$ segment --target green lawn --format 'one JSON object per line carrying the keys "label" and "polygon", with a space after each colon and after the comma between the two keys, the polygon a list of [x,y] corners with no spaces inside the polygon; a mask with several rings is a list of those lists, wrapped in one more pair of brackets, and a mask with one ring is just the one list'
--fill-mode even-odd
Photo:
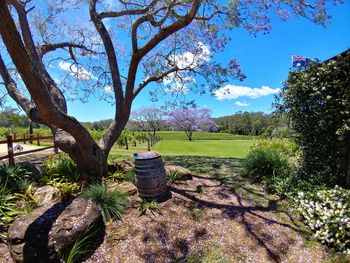
{"label": "green lawn", "polygon": [[[192,141],[180,140],[162,140],[151,149],[158,152],[164,156],[173,156],[177,155],[182,156],[186,155],[191,156],[202,156],[224,158],[238,158],[240,159],[245,158],[250,146],[254,143],[254,140],[197,140]],[[137,148],[130,146],[129,150],[122,149],[118,148],[113,148],[111,152],[109,157],[113,159],[124,156],[131,157],[133,153],[147,150],[147,144],[137,146]]]}
{"label": "green lawn", "polygon": [[[250,140],[256,137],[253,136],[235,135],[234,134],[226,133],[224,133],[202,132],[194,132],[193,135],[193,140]],[[159,131],[155,134],[160,137],[164,140],[188,140],[188,139],[184,131]]]}
{"label": "green lawn", "polygon": [[200,156],[217,157],[240,158],[244,158],[248,152],[249,148],[254,142],[253,140],[209,140],[181,141],[177,141],[173,140],[165,141],[165,140],[158,143],[154,148],[154,150],[159,152],[162,155],[183,155]]}

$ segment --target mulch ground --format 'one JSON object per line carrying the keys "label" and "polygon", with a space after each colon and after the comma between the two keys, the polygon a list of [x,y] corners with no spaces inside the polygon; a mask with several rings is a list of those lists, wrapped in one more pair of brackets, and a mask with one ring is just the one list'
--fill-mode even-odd
{"label": "mulch ground", "polygon": [[129,262],[231,262],[321,262],[326,253],[320,245],[308,246],[306,240],[301,236],[300,231],[293,223],[276,219],[273,212],[274,202],[270,202],[265,206],[257,205],[252,201],[245,199],[218,181],[205,176],[196,176],[191,180],[179,182],[171,186],[172,197],[159,205],[160,213],[149,211],[141,217],[136,209],[131,209],[124,215],[122,220],[110,223],[105,230],[107,234],[103,243],[87,262]]}
{"label": "mulch ground", "polygon": [[[93,263],[118,263],[152,263],[179,262],[197,263],[201,262],[210,263],[239,262],[321,262],[327,255],[326,249],[317,243],[308,241],[302,225],[289,214],[287,210],[282,212],[278,207],[278,200],[268,195],[258,186],[249,183],[238,175],[239,164],[240,160],[234,159],[196,158],[185,157],[172,158],[172,162],[189,168],[198,174],[191,180],[179,181],[170,186],[171,198],[159,204],[160,211],[149,210],[142,216],[137,209],[138,202],[135,196],[132,202],[133,206],[126,212],[121,220],[110,222],[106,227],[106,234],[103,242],[100,246],[86,262]],[[11,262],[6,245],[0,243],[0,262]]]}

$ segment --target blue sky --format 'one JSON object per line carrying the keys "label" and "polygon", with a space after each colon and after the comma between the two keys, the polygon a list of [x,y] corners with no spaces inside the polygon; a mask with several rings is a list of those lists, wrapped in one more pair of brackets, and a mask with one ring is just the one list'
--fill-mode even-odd
{"label": "blue sky", "polygon": [[[312,59],[317,58],[322,61],[350,48],[350,0],[345,0],[343,5],[330,7],[329,13],[332,17],[331,24],[326,27],[316,25],[300,17],[296,17],[284,22],[278,18],[272,17],[272,24],[273,30],[268,34],[259,34],[255,36],[248,34],[244,29],[237,29],[229,33],[231,40],[223,53],[215,55],[215,59],[226,65],[230,59],[235,58],[240,62],[243,71],[248,76],[243,82],[233,81],[223,88],[231,90],[230,96],[219,91],[216,96],[209,94],[202,95],[189,93],[185,95],[188,100],[195,100],[198,107],[209,107],[212,111],[214,117],[230,115],[238,111],[256,111],[271,112],[274,94],[282,87],[282,83],[286,78],[291,65],[291,55],[297,55],[304,56]],[[81,121],[94,121],[103,119],[114,118],[114,106],[91,97],[89,101],[85,103],[78,101],[68,102],[68,113]],[[162,106],[165,98],[160,97],[158,104],[151,103],[148,91],[154,87],[150,86],[135,99],[133,109],[155,105]]]}
{"label": "blue sky", "polygon": [[[230,33],[232,39],[226,48],[224,53],[217,55],[216,59],[224,63],[233,58],[237,58],[241,65],[247,77],[243,82],[233,81],[229,84],[252,88],[259,88],[266,86],[276,90],[282,87],[282,83],[286,78],[291,65],[291,55],[297,55],[324,60],[350,48],[350,1],[346,0],[342,6],[330,6],[331,24],[326,27],[316,25],[300,17],[291,19],[285,22],[277,18],[272,19],[273,30],[268,34],[259,34],[255,37],[240,28]],[[201,96],[197,94],[186,94],[187,100],[195,99],[198,106],[205,106],[211,108],[214,117],[229,115],[239,111],[257,111],[272,112],[271,104],[273,100],[274,94],[251,99],[256,96],[252,90],[246,89],[243,93],[251,96],[240,96],[234,99],[219,100],[216,96],[206,94]],[[93,100],[88,103],[82,104],[75,101],[69,105],[70,113],[82,121],[89,121],[112,118],[114,113],[112,106],[100,101]],[[149,98],[148,91],[144,90],[134,102],[133,109],[153,105]],[[158,106],[163,104],[161,98]]]}

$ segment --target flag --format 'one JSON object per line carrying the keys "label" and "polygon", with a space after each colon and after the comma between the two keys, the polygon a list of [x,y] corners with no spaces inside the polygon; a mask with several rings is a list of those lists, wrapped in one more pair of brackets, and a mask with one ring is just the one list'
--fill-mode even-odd
{"label": "flag", "polygon": [[310,59],[307,58],[302,56],[297,56],[293,55],[292,58],[292,67],[297,68],[303,67],[304,68],[309,64],[310,60]]}

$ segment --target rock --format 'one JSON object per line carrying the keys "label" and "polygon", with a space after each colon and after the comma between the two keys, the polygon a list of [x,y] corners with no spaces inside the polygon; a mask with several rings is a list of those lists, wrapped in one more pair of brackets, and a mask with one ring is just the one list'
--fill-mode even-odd
{"label": "rock", "polygon": [[61,199],[60,192],[58,189],[50,185],[45,185],[45,186],[38,188],[35,192],[33,196],[36,201],[37,199],[38,205],[38,206],[42,206],[48,204],[52,203],[50,204],[58,203],[62,201]]}
{"label": "rock", "polygon": [[89,200],[78,198],[69,203],[62,203],[46,205],[40,207],[34,210],[30,213],[16,220],[10,227],[8,231],[8,242],[12,257],[15,262],[34,262],[38,263],[51,262],[59,262],[57,251],[58,248],[68,248],[72,246],[79,235],[89,226],[93,226],[99,229],[103,230],[103,222],[101,212],[96,204]]}
{"label": "rock", "polygon": [[179,174],[180,181],[181,180],[191,180],[194,173],[192,172],[188,169],[181,166],[171,165],[165,165],[165,169],[167,174],[171,173],[175,173],[175,172]]}
{"label": "rock", "polygon": [[33,178],[37,180],[41,178],[44,170],[44,167],[43,162],[20,162],[16,164],[24,168],[29,172],[32,173]]}
{"label": "rock", "polygon": [[113,164],[108,167],[111,173],[112,172],[121,171],[125,173],[126,173],[130,171],[134,170],[135,167],[133,162],[129,160],[124,160],[117,162]]}
{"label": "rock", "polygon": [[[91,227],[90,233],[96,231],[97,236],[101,237],[104,230],[104,225],[102,215],[99,208],[93,201],[85,199],[80,198],[76,198],[59,216],[52,226],[52,227],[48,235],[48,247],[54,248],[59,247],[63,248],[72,246],[79,235],[85,231],[87,227]],[[102,241],[100,238],[96,237],[93,239],[97,240]]]}
{"label": "rock", "polygon": [[113,183],[107,186],[111,190],[115,190],[130,196],[135,194],[137,193],[137,189],[135,185],[133,183],[129,182],[125,182],[121,183]]}

